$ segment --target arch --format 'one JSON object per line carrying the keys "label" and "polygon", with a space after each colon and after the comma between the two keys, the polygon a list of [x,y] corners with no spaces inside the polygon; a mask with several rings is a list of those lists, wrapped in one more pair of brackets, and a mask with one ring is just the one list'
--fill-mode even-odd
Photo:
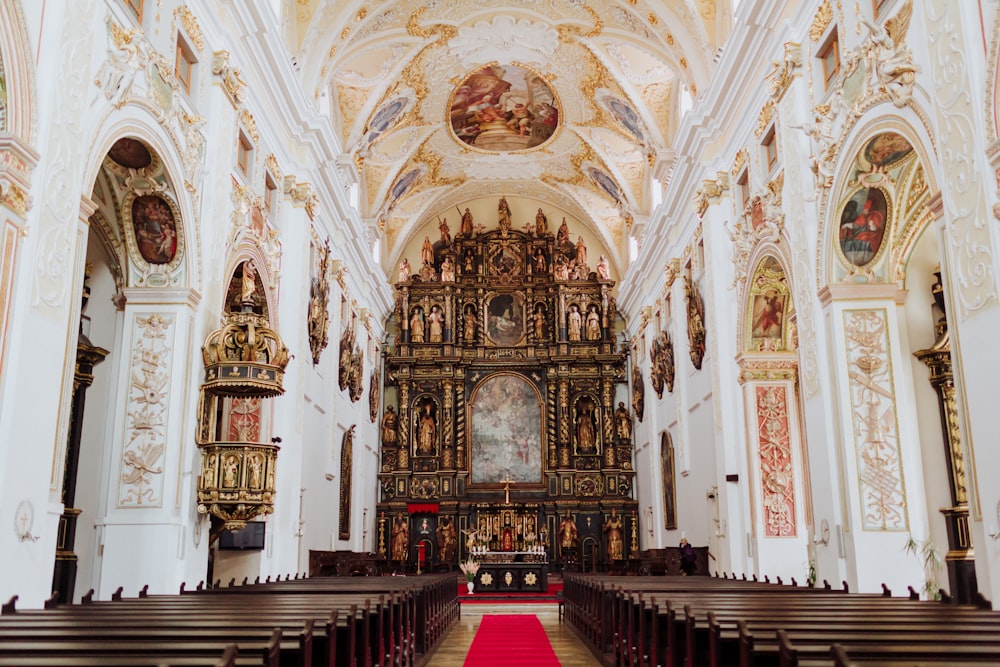
{"label": "arch", "polygon": [[987,88],[985,92],[986,108],[987,113],[985,118],[987,143],[992,145],[1000,136],[1000,99],[997,98],[1000,94],[1000,11],[995,14],[989,42],[990,46],[987,58],[987,75],[986,80]]}
{"label": "arch", "polygon": [[0,0],[0,57],[2,57],[2,70],[6,92],[6,121],[4,126],[0,126],[0,132],[6,132],[21,139],[26,145],[31,145],[37,124],[35,113],[36,87],[36,74],[31,49],[31,45],[20,0]]}
{"label": "arch", "polygon": [[179,255],[183,249],[183,255],[179,260],[185,285],[198,290],[201,285],[201,264],[200,223],[191,193],[184,187],[185,179],[180,147],[175,137],[145,107],[135,104],[129,104],[118,110],[112,110],[92,135],[89,145],[94,147],[90,154],[91,158],[83,173],[82,192],[93,193],[99,175],[104,168],[104,159],[118,140],[128,137],[142,142],[160,162],[162,171],[179,214],[178,236],[177,245]]}
{"label": "arch", "polygon": [[220,312],[225,306],[227,293],[231,281],[236,275],[237,268],[247,261],[252,261],[256,272],[256,279],[260,282],[261,290],[264,300],[262,304],[263,311],[272,329],[278,330],[278,321],[277,286],[272,271],[272,266],[260,246],[245,236],[230,253],[223,275],[229,277],[221,287],[222,291],[220,298]]}
{"label": "arch", "polygon": [[[838,162],[832,187],[824,192],[821,208],[818,243],[819,269],[818,274],[821,278],[821,286],[838,282],[837,269],[844,265],[839,258],[839,226],[842,204],[846,199],[853,185],[861,185],[852,179],[859,155],[877,135],[890,132],[900,135],[909,143],[924,171],[928,192],[934,193],[938,192],[940,175],[935,145],[920,111],[908,106],[901,109],[885,103],[873,106],[847,133],[841,143],[843,147],[839,154],[843,157]],[[892,112],[886,113],[888,107]]]}
{"label": "arch", "polygon": [[737,332],[737,347],[742,352],[750,353],[783,351],[791,348],[789,320],[794,311],[791,263],[785,252],[786,244],[779,245],[770,241],[759,245],[752,253],[747,267],[753,267],[745,283],[738,310],[740,326]]}

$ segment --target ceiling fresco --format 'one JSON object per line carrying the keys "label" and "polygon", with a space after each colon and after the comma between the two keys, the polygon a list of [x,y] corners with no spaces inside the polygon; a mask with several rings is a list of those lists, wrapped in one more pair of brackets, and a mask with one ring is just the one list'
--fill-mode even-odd
{"label": "ceiling fresco", "polygon": [[677,0],[650,2],[639,0],[522,0],[518,2],[451,0],[348,2],[341,0],[296,0],[288,35],[308,89],[328,103],[332,126],[361,177],[361,216],[382,231],[390,264],[419,230],[441,212],[464,202],[506,194],[549,202],[586,224],[621,266],[628,224],[651,213],[653,174],[665,174],[674,155],[670,145],[677,126],[681,91],[694,94],[707,84],[722,22],[714,0]]}

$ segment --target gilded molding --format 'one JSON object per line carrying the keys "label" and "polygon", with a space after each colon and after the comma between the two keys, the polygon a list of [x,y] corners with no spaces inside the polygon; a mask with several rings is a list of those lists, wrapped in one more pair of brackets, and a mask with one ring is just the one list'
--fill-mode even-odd
{"label": "gilded molding", "polygon": [[259,133],[257,127],[256,121],[252,113],[247,109],[245,108],[241,110],[240,117],[241,122],[253,140],[255,144],[259,143]]}
{"label": "gilded molding", "polygon": [[787,41],[784,45],[784,57],[781,62],[775,61],[772,66],[772,71],[764,76],[767,81],[768,93],[772,100],[779,100],[787,89],[794,76],[796,70],[802,66],[801,44]]}
{"label": "gilded molding", "polygon": [[760,139],[763,134],[770,124],[773,117],[775,105],[774,100],[769,100],[764,105],[759,113],[758,118],[757,126],[754,132],[757,139]]}
{"label": "gilded molding", "polygon": [[824,0],[818,8],[808,32],[811,41],[815,43],[819,41],[823,36],[833,17],[833,11],[830,0]]}
{"label": "gilded molding", "polygon": [[736,179],[748,161],[749,154],[747,148],[742,148],[735,154],[733,165],[731,169],[731,176]]}
{"label": "gilded molding", "polygon": [[33,202],[31,197],[15,183],[11,183],[5,188],[0,189],[0,198],[6,207],[21,217],[26,218],[28,212],[31,208]]}
{"label": "gilded molding", "polygon": [[719,171],[714,179],[707,179],[703,180],[701,188],[696,192],[694,200],[695,210],[699,217],[703,217],[710,204],[714,203],[718,203],[720,197],[729,190],[729,177],[727,172]]}
{"label": "gilded molding", "polygon": [[284,194],[289,196],[295,205],[304,207],[311,221],[314,221],[318,211],[319,199],[317,195],[313,192],[311,184],[307,182],[297,183],[294,175],[285,176],[284,183]]}
{"label": "gilded molding", "polygon": [[223,88],[234,105],[238,106],[245,100],[247,83],[242,79],[240,69],[230,64],[230,52],[223,50],[213,53],[212,73],[221,78]]}
{"label": "gilded molding", "polygon": [[794,358],[748,358],[741,355],[737,360],[741,370],[738,379],[740,384],[756,381],[788,381],[797,382],[798,365]]}
{"label": "gilded molding", "polygon": [[185,4],[175,9],[174,14],[174,19],[179,19],[182,26],[194,45],[199,51],[203,49],[204,45],[204,40],[202,31],[194,14]]}

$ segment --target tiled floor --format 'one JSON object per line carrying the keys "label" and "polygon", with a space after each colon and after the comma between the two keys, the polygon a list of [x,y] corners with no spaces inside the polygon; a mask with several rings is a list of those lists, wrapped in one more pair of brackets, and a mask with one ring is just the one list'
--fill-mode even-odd
{"label": "tiled floor", "polygon": [[559,622],[557,605],[551,603],[514,605],[510,604],[493,605],[491,604],[462,604],[461,619],[451,627],[437,648],[423,663],[427,667],[462,667],[469,649],[483,616],[487,614],[536,614],[548,636],[555,653],[564,667],[600,667],[600,663],[567,624]]}

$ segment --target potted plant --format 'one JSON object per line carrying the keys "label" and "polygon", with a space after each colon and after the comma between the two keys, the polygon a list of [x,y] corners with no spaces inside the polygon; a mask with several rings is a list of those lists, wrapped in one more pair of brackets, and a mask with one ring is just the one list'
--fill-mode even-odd
{"label": "potted plant", "polygon": [[467,581],[467,590],[469,594],[473,593],[475,577],[480,567],[480,564],[476,562],[471,557],[465,562],[460,564],[460,570],[465,574]]}

